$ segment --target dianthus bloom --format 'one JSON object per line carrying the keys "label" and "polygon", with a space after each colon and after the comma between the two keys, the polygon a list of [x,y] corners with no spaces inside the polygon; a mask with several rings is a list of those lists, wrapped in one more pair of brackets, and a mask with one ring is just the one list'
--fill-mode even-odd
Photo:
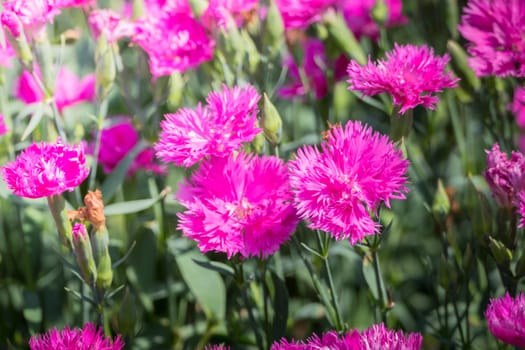
{"label": "dianthus bloom", "polygon": [[259,4],[259,0],[210,0],[207,8],[201,17],[202,22],[205,23],[208,28],[212,28],[216,26],[220,28],[227,28],[229,22],[233,21],[239,28],[251,14],[256,11]]}
{"label": "dianthus bloom", "polygon": [[403,332],[387,329],[383,323],[372,327],[360,333],[356,329],[340,336],[336,331],[330,331],[321,335],[321,337],[314,335],[304,342],[287,341],[286,339],[282,339],[279,343],[274,343],[270,350],[312,350],[316,349],[345,350],[416,350],[421,349],[422,337],[420,333],[410,333],[406,336]]}
{"label": "dianthus bloom", "polygon": [[26,32],[37,38],[40,37],[45,29],[46,22],[51,22],[55,16],[59,14],[60,10],[55,4],[55,0],[8,0],[3,2],[2,24],[8,27],[14,36],[17,37],[20,35],[13,31],[11,26],[12,18],[15,17],[21,22]]}
{"label": "dianthus bloom", "polygon": [[525,156],[519,152],[513,151],[510,160],[505,152],[501,152],[499,144],[495,143],[490,151],[486,151],[487,155],[487,167],[484,174],[486,180],[490,188],[492,193],[499,205],[506,207],[512,207],[516,198],[516,194],[523,189],[524,184],[525,166]]}
{"label": "dianthus bloom", "polygon": [[[117,167],[120,161],[124,159],[129,152],[136,146],[139,141],[139,136],[131,122],[128,118],[124,118],[119,122],[107,128],[104,128],[101,133],[100,148],[98,156],[99,163],[101,164],[105,173],[110,173]],[[156,173],[162,174],[166,172],[166,167],[155,163],[154,160],[154,150],[150,147],[143,150],[135,157],[128,170],[128,175],[133,175],[137,170],[142,169]]]}
{"label": "dianthus bloom", "polygon": [[[379,27],[372,17],[371,14],[378,0],[344,0],[339,2],[338,6],[341,10],[348,26],[357,38],[364,36],[366,36],[376,40],[379,35]],[[387,0],[383,2],[387,8],[387,17],[385,20],[385,26],[391,26],[404,23],[406,19],[402,14],[402,0]]]}
{"label": "dianthus bloom", "polygon": [[349,90],[360,91],[367,97],[381,93],[390,93],[393,98],[393,104],[400,107],[399,112],[402,114],[418,105],[422,105],[426,108],[433,109],[439,100],[433,93],[441,92],[444,88],[451,88],[456,86],[459,79],[453,78],[451,72],[445,72],[445,68],[450,58],[446,53],[443,57],[435,56],[433,49],[426,46],[401,45],[395,44],[394,50],[386,54],[386,59],[373,64],[370,60],[366,66],[360,66],[356,61],[351,61],[348,67],[349,81]]}
{"label": "dianthus bloom", "polygon": [[277,94],[283,98],[288,98],[305,95],[309,90],[313,90],[317,99],[323,98],[328,93],[328,82],[325,74],[328,63],[323,43],[319,40],[315,39],[309,39],[304,46],[305,50],[302,67],[308,81],[308,86],[304,85],[301,79],[299,69],[293,58],[289,56],[284,59],[284,65],[288,67],[291,82],[278,90]]}
{"label": "dianthus bloom", "polygon": [[82,145],[75,146],[65,145],[59,140],[55,143],[34,143],[23,151],[14,161],[9,163],[1,168],[2,175],[9,189],[13,191],[15,195],[28,198],[38,198],[61,194],[66,191],[72,191],[89,175],[89,170],[86,166],[86,161]]}
{"label": "dianthus bloom", "polygon": [[257,124],[258,103],[260,96],[253,86],[249,86],[229,88],[223,85],[222,90],[209,93],[206,100],[207,105],[203,107],[199,104],[195,110],[186,108],[179,109],[175,114],[165,114],[166,119],[160,123],[162,130],[155,148],[158,157],[166,162],[172,162],[179,166],[190,167],[204,157],[212,155],[219,156],[225,156],[240,147],[243,142],[251,142],[260,131]]}
{"label": "dianthus bloom", "polygon": [[295,196],[295,205],[301,218],[307,221],[310,228],[328,232],[336,239],[350,239],[350,243],[354,245],[368,235],[376,234],[379,230],[379,225],[370,216],[370,212],[374,212],[383,201],[388,208],[390,199],[405,199],[403,192],[408,190],[405,186],[408,161],[403,159],[402,152],[396,149],[388,137],[374,131],[369,127],[358,122],[349,121],[344,128],[335,125],[327,134],[327,141],[321,145],[322,153],[316,146],[304,146],[298,150],[296,158],[290,162],[290,180]]}
{"label": "dianthus bloom", "polygon": [[118,335],[113,341],[110,337],[105,337],[101,329],[97,329],[95,325],[88,323],[81,329],[71,329],[67,327],[61,331],[54,329],[45,334],[32,337],[29,342],[29,346],[31,350],[120,350],[124,347],[124,343]]}
{"label": "dianthus bloom", "polygon": [[280,12],[286,29],[305,29],[312,23],[320,20],[321,16],[326,9],[336,3],[338,0],[277,0],[276,4]]}
{"label": "dianthus bloom", "polygon": [[96,0],[55,0],[55,6],[59,8],[78,7],[88,8],[88,7],[96,5]]}
{"label": "dianthus bloom", "polygon": [[495,75],[501,77],[510,76],[525,77],[525,2],[521,0],[470,0],[465,8],[458,28],[461,33],[470,43],[467,49],[470,55],[469,64],[478,76],[484,76]]}
{"label": "dianthus bloom", "polygon": [[511,111],[515,114],[516,120],[517,125],[523,129],[525,129],[525,87],[517,87],[514,93],[513,101],[511,107]]}
{"label": "dianthus bloom", "polygon": [[135,26],[133,24],[116,12],[108,9],[97,9],[90,12],[88,22],[94,37],[97,38],[103,33],[104,33],[108,42],[113,43],[124,37],[131,37],[135,31]]}
{"label": "dianthus bloom", "polygon": [[[187,7],[186,3],[181,2],[180,7],[170,8],[164,11],[158,11],[160,16],[149,15],[138,20],[135,24],[135,31],[132,40],[148,53],[151,74],[155,77],[169,75],[174,72],[182,72],[197,67],[202,63],[212,59],[215,43],[207,34],[203,26],[191,16],[191,11],[181,11]],[[153,7],[150,11],[157,12]]]}
{"label": "dianthus bloom", "polygon": [[491,299],[485,314],[490,332],[498,339],[508,344],[518,347],[525,347],[525,295],[521,293],[514,298],[507,293],[502,297]]}
{"label": "dianthus bloom", "polygon": [[[61,112],[65,107],[69,107],[84,101],[90,102],[95,100],[95,74],[89,74],[80,80],[76,75],[64,67],[60,67],[55,82],[55,87],[54,96],[57,107]],[[33,77],[28,71],[24,71],[21,75],[17,83],[15,93],[18,98],[27,104],[43,101],[45,96],[42,90]],[[40,75],[40,72],[37,67],[37,74]]]}
{"label": "dianthus bloom", "polygon": [[228,259],[237,254],[246,257],[256,256],[264,258],[278,250],[280,245],[287,240],[295,229],[298,219],[293,205],[286,166],[282,160],[272,156],[262,156],[250,155],[241,152],[225,157],[214,157],[204,161],[188,181],[182,184],[176,197],[187,210],[179,215],[179,228],[185,236],[196,241],[202,252],[214,251],[227,253]]}
{"label": "dianthus bloom", "polygon": [[226,345],[207,345],[205,348],[205,350],[230,350],[230,347]]}

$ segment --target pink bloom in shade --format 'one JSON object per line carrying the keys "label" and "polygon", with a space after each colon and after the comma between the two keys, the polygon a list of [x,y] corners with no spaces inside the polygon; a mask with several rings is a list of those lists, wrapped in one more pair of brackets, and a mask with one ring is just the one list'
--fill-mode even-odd
{"label": "pink bloom in shade", "polygon": [[475,72],[477,76],[495,75],[501,77],[510,76],[525,77],[525,3],[521,0],[470,0],[465,8],[458,28],[464,38],[469,41],[468,51],[471,56],[469,60],[469,65]]}
{"label": "pink bloom in shade", "polygon": [[370,328],[362,332],[360,337],[361,349],[374,350],[418,350],[421,348],[423,337],[418,333],[410,333],[406,335],[401,331],[396,331],[388,329],[382,323],[374,325]]}
{"label": "pink bloom in shade", "polygon": [[150,69],[151,73],[155,78],[160,76],[169,75],[174,72],[183,72],[198,67],[201,63],[212,60],[215,43],[207,34],[203,26],[196,20],[187,13],[166,13],[161,17],[150,17],[136,21],[136,30],[132,40],[148,53]]}
{"label": "pink bloom in shade", "polygon": [[297,96],[305,96],[311,88],[314,92],[317,99],[323,98],[328,92],[328,82],[325,74],[328,65],[328,61],[323,43],[319,40],[315,39],[308,39],[305,44],[305,52],[303,60],[302,68],[310,86],[306,86],[302,83],[298,67],[291,56],[284,58],[284,65],[288,67],[289,72],[292,82],[279,89],[277,93],[281,98],[291,98]]}
{"label": "pink bloom in shade", "polygon": [[349,239],[352,245],[362,240],[365,236],[376,234],[379,230],[379,225],[370,216],[370,212],[375,212],[382,202],[390,208],[390,199],[405,199],[403,191],[408,191],[404,185],[406,181],[406,174],[409,162],[404,159],[400,150],[396,150],[392,141],[386,136],[374,131],[369,127],[357,121],[349,121],[344,128],[335,125],[327,134],[327,141],[321,144],[322,153],[316,146],[304,146],[298,150],[296,158],[289,162],[290,180],[295,196],[295,205],[301,218],[307,221],[310,228],[323,230],[330,233],[336,239]]}
{"label": "pink bloom in shade", "polygon": [[175,198],[188,210],[179,215],[178,229],[182,230],[184,236],[196,241],[202,252],[214,251],[227,253],[228,259],[237,254],[246,257],[256,256],[263,258],[277,251],[282,243],[289,239],[298,221],[293,204],[285,162],[275,157],[250,155],[240,152],[226,157],[213,157],[204,161],[188,181],[181,185]]}
{"label": "pink bloom in shade", "polygon": [[121,350],[125,345],[119,335],[113,340],[103,334],[102,329],[98,328],[92,324],[88,323],[81,329],[76,328],[74,329],[67,327],[60,331],[55,328],[42,335],[33,336],[28,343],[31,350]]}
{"label": "pink bloom in shade", "polygon": [[350,78],[348,82],[350,83],[349,90],[360,91],[367,97],[381,93],[390,93],[393,98],[393,104],[400,107],[399,112],[402,114],[418,105],[422,105],[426,108],[433,109],[439,100],[434,94],[440,92],[445,88],[454,88],[457,84],[458,78],[453,78],[451,72],[445,72],[445,68],[450,58],[447,54],[435,57],[433,49],[426,46],[402,45],[395,44],[394,50],[386,54],[386,59],[372,63],[369,58],[368,65],[360,66],[356,61],[351,61],[347,70]]}
{"label": "pink bloom in shade", "polygon": [[[139,136],[128,117],[123,119],[122,121],[102,130],[101,137],[101,147],[98,156],[98,161],[102,166],[105,173],[111,173],[126,156],[139,142]],[[160,174],[165,174],[167,170],[165,165],[155,164],[154,152],[151,147],[143,150],[137,155],[128,169],[128,175],[132,176],[137,170],[141,169]],[[90,154],[95,147],[92,144]]]}
{"label": "pink bloom in shade", "polygon": [[[59,111],[84,101],[90,102],[95,100],[95,74],[88,74],[81,80],[65,67],[61,67],[56,78],[54,96]],[[24,71],[21,75],[16,86],[15,95],[26,104],[44,101],[44,94],[32,75],[28,71]],[[37,74],[40,75],[38,68],[37,69]]]}
{"label": "pink bloom in shade", "polygon": [[525,87],[517,87],[514,93],[513,101],[511,107],[511,112],[515,113],[517,125],[522,128],[525,128]]}
{"label": "pink bloom in shade", "polygon": [[499,205],[506,207],[512,207],[516,194],[523,189],[525,182],[525,156],[519,152],[513,151],[510,160],[505,153],[500,151],[499,144],[495,143],[490,151],[486,151],[487,155],[487,166],[484,175],[492,193]]}
{"label": "pink bloom in shade", "polygon": [[258,103],[260,96],[254,87],[249,85],[244,87],[236,87],[230,88],[223,86],[222,90],[211,92],[206,99],[207,104],[204,108],[199,104],[195,110],[186,108],[179,109],[175,114],[165,114],[165,120],[161,122],[161,131],[158,142],[155,146],[157,156],[165,162],[172,162],[176,165],[190,167],[201,159],[207,156],[226,156],[233,151],[237,150],[244,142],[251,142],[260,131],[257,124]]}
{"label": "pink bloom in shade", "polygon": [[207,8],[201,17],[201,21],[209,28],[219,27],[220,28],[227,28],[229,21],[233,21],[238,27],[242,26],[245,20],[245,16],[249,15],[251,12],[256,11],[259,5],[259,0],[210,0]]}
{"label": "pink bloom in shade", "polygon": [[489,300],[491,301],[485,312],[485,316],[487,320],[490,332],[497,338],[505,343],[518,347],[525,347],[525,295],[520,293],[514,298],[507,292],[505,296]]}
{"label": "pink bloom in shade", "polygon": [[306,29],[311,24],[320,20],[323,13],[327,8],[335,4],[338,0],[277,0],[276,4],[281,14],[284,24],[285,29]]}
{"label": "pink bloom in shade", "polygon": [[[376,4],[377,0],[341,0],[338,5],[338,6],[342,12],[348,26],[357,38],[364,36],[377,40],[379,33],[379,27],[373,19],[371,15],[373,9]],[[402,0],[385,0],[384,2],[388,10],[388,17],[385,23],[386,26],[391,26],[405,23],[406,19],[402,14]]]}
{"label": "pink bloom in shade", "polygon": [[63,144],[60,139],[55,143],[34,143],[24,150],[16,159],[1,168],[2,176],[8,187],[13,191],[15,195],[28,198],[38,198],[61,194],[66,191],[72,191],[83,182],[89,173],[89,168],[86,167],[86,161],[84,153],[84,149],[82,145],[72,146]]}
{"label": "pink bloom in shade", "polygon": [[96,9],[91,11],[89,15],[88,22],[94,37],[97,38],[103,33],[105,34],[108,42],[113,43],[124,37],[131,37],[135,31],[135,26],[116,12],[108,9]]}
{"label": "pink bloom in shade", "polygon": [[[55,0],[8,0],[3,2],[4,11],[11,16],[14,15],[20,20],[27,33],[29,33],[35,37],[39,37],[45,28],[46,22],[52,22],[55,16],[61,12],[55,4]],[[5,26],[4,19],[4,14],[2,14],[2,22]],[[12,34],[16,37],[20,36],[14,33]]]}

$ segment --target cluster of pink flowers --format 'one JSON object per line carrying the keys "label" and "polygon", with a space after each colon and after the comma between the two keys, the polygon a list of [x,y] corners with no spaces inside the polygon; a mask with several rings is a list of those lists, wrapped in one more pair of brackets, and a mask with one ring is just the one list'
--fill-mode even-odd
{"label": "cluster of pink flowers", "polygon": [[408,191],[405,186],[408,161],[404,159],[401,152],[395,148],[393,142],[387,137],[358,122],[349,121],[344,128],[335,125],[327,134],[327,141],[321,145],[322,152],[315,146],[304,146],[298,150],[296,159],[290,161],[290,180],[295,196],[295,205],[301,218],[307,221],[311,229],[318,229],[331,233],[335,239],[350,239],[351,245],[355,244],[368,235],[377,234],[380,225],[371,218],[369,213],[375,211],[381,203],[390,206],[390,199],[405,199],[403,192]]}
{"label": "cluster of pink flowers", "polygon": [[356,61],[351,61],[348,67],[349,81],[349,90],[360,91],[367,97],[381,93],[391,94],[393,98],[393,104],[400,107],[399,113],[403,114],[408,110],[420,105],[433,110],[439,99],[434,94],[441,91],[445,88],[452,88],[457,86],[458,78],[454,78],[451,73],[444,71],[450,57],[446,54],[442,57],[435,57],[433,49],[426,46],[402,45],[396,44],[394,50],[386,54],[386,59],[381,59],[374,63],[369,60],[368,65],[360,66]]}
{"label": "cluster of pink flowers", "polygon": [[158,157],[166,162],[172,162],[176,165],[190,167],[201,159],[207,156],[226,156],[240,147],[243,142],[251,142],[260,131],[257,124],[258,103],[260,96],[254,87],[248,85],[242,88],[238,87],[229,88],[223,85],[222,90],[209,93],[204,107],[199,104],[196,109],[183,108],[178,110],[175,114],[167,114],[165,120],[161,122],[162,130],[155,148]]}
{"label": "cluster of pink flowers", "polygon": [[279,342],[272,345],[271,350],[305,350],[324,349],[359,350],[420,350],[422,343],[422,336],[418,333],[410,333],[406,335],[401,331],[395,331],[387,328],[382,324],[378,324],[360,333],[356,330],[351,331],[340,336],[334,331],[327,332],[319,336],[315,334],[305,342],[288,341],[284,338]]}
{"label": "cluster of pink flowers", "polygon": [[227,28],[230,22],[233,23],[239,27],[243,25],[247,17],[248,17],[253,13],[258,10],[259,4],[259,0],[210,0],[206,9],[201,17],[201,21],[205,24],[207,28],[213,29],[214,27]]}
{"label": "cluster of pink flowers", "polygon": [[458,28],[461,33],[469,42],[468,51],[470,55],[469,64],[478,76],[495,75],[501,77],[510,76],[525,77],[525,3],[521,0],[470,0],[465,8]]}
{"label": "cluster of pink flowers", "polygon": [[89,25],[94,37],[97,39],[103,34],[105,35],[106,39],[109,43],[113,43],[125,37],[132,37],[135,32],[135,27],[133,23],[125,18],[121,14],[109,9],[97,9],[90,12],[88,20]]}
{"label": "cluster of pink flowers", "polygon": [[27,148],[12,162],[10,162],[1,168],[2,175],[8,187],[16,195],[28,198],[38,198],[61,194],[66,191],[73,191],[89,175],[89,170],[86,166],[86,161],[84,153],[84,149],[82,145],[74,146],[63,144],[60,139],[55,143],[35,143]]}
{"label": "cluster of pink flowers", "polygon": [[72,329],[67,327],[60,331],[56,329],[51,330],[45,334],[32,337],[29,342],[29,346],[31,350],[118,350],[122,350],[125,344],[118,335],[114,340],[104,336],[101,329],[92,324],[88,323],[81,329]]}
{"label": "cluster of pink flowers", "polygon": [[525,295],[521,293],[514,298],[507,293],[502,297],[491,299],[485,314],[490,332],[497,338],[506,343],[521,348],[525,347]]}
{"label": "cluster of pink flowers", "polygon": [[196,241],[202,252],[214,251],[226,253],[229,258],[237,254],[246,257],[256,256],[264,258],[278,250],[280,245],[287,240],[295,229],[298,219],[293,205],[286,165],[282,160],[272,156],[255,156],[240,152],[226,157],[216,157],[203,161],[188,181],[181,185],[176,197],[187,210],[179,216],[179,228],[185,236]]}
{"label": "cluster of pink flowers", "polygon": [[338,0],[277,0],[276,3],[282,17],[285,29],[305,29],[312,23],[320,20],[321,16],[326,9],[335,4]]}

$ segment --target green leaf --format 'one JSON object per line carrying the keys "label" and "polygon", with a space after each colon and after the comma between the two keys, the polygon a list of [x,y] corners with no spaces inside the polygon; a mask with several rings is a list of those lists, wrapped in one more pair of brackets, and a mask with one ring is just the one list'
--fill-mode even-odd
{"label": "green leaf", "polygon": [[124,202],[120,202],[108,205],[104,208],[104,213],[106,216],[119,215],[134,213],[147,209],[154,205],[158,201],[159,201],[161,197],[147,199],[128,201]]}
{"label": "green leaf", "polygon": [[41,104],[38,104],[38,107],[34,112],[28,124],[21,137],[21,140],[24,141],[35,129],[40,123],[45,113],[45,106]]}
{"label": "green leaf", "polygon": [[367,254],[363,259],[362,268],[363,274],[368,286],[371,293],[376,301],[380,300],[379,299],[379,292],[375,273],[373,263],[373,255]]}
{"label": "green leaf", "polygon": [[194,262],[200,266],[210,270],[215,271],[225,276],[229,276],[233,277],[234,276],[234,272],[233,268],[226,264],[218,262],[210,261],[203,261],[195,259],[193,259]]}
{"label": "green leaf", "polygon": [[285,284],[274,271],[270,271],[273,284],[274,288],[273,303],[274,317],[273,316],[272,334],[273,340],[278,340],[285,336],[288,316],[288,292]]}

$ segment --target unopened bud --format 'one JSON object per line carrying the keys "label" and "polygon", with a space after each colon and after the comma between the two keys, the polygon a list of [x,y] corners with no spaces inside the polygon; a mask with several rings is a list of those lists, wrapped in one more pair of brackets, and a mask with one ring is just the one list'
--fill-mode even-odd
{"label": "unopened bud", "polygon": [[33,56],[25,35],[24,32],[23,24],[15,13],[11,11],[4,11],[1,13],[0,20],[3,27],[7,29],[5,32],[7,38],[9,42],[15,51],[17,56],[27,69],[32,70]]}
{"label": "unopened bud", "polygon": [[95,70],[96,80],[96,87],[97,97],[99,101],[105,98],[111,89],[116,76],[116,64],[113,49],[108,42],[104,33],[102,32],[97,41],[97,45],[95,51],[95,60],[96,66]]}
{"label": "unopened bud", "polygon": [[109,237],[107,229],[105,224],[97,229],[91,238],[97,270],[96,283],[97,288],[101,290],[105,290],[111,286],[113,275],[111,259],[109,252]]}
{"label": "unopened bud", "polygon": [[264,97],[264,103],[263,114],[261,122],[265,135],[269,141],[272,145],[276,145],[280,143],[281,138],[282,134],[282,120],[279,113],[268,97],[265,92]]}
{"label": "unopened bud", "polygon": [[97,272],[91,244],[85,225],[78,223],[72,227],[73,244],[77,262],[85,282],[90,285],[96,280]]}
{"label": "unopened bud", "polygon": [[371,14],[372,19],[377,23],[381,25],[385,24],[388,19],[389,15],[389,10],[384,0],[376,0],[375,4],[372,9]]}
{"label": "unopened bud", "polygon": [[512,259],[512,252],[500,241],[493,238],[489,236],[489,247],[493,256],[496,261],[497,265],[505,265],[509,264]]}

